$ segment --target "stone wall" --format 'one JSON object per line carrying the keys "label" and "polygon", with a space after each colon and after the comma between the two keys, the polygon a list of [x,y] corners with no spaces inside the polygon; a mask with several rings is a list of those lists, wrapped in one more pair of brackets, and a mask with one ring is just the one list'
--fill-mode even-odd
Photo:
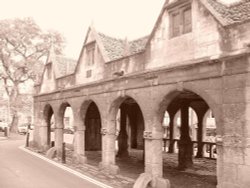
{"label": "stone wall", "polygon": [[[198,95],[212,111],[216,121],[217,176],[218,188],[247,188],[250,184],[248,176],[250,172],[249,123],[249,90],[249,72],[250,68],[249,30],[250,24],[246,23],[232,27],[223,27],[216,19],[199,1],[192,0],[192,15],[193,25],[192,32],[173,38],[169,38],[169,15],[167,11],[163,11],[153,31],[145,51],[132,56],[105,63],[101,53],[102,47],[98,47],[95,53],[96,64],[89,66],[85,65],[84,49],[81,54],[75,76],[65,77],[56,81],[59,87],[50,93],[39,94],[34,97],[35,121],[34,143],[40,148],[45,149],[49,148],[48,133],[48,127],[44,113],[46,105],[50,105],[54,111],[55,119],[56,148],[60,154],[63,140],[63,113],[66,104],[70,105],[73,111],[74,119],[74,125],[76,129],[75,136],[74,155],[82,162],[86,162],[85,151],[86,124],[85,120],[89,105],[94,102],[99,110],[101,122],[102,158],[100,167],[112,173],[117,173],[119,168],[116,164],[116,148],[115,143],[117,139],[116,120],[119,107],[128,99],[133,99],[139,107],[143,117],[137,119],[137,143],[140,149],[145,148],[145,172],[155,178],[161,178],[163,173],[162,156],[162,144],[163,132],[162,121],[166,110],[178,95],[189,92]],[[86,44],[97,40],[95,32],[90,31],[86,40]]]}
{"label": "stone wall", "polygon": [[[114,151],[111,135],[115,133],[115,125],[112,124],[112,119],[122,101],[129,97],[133,98],[139,106],[145,123],[144,133],[146,164],[145,172],[149,173],[162,175],[161,151],[161,144],[158,140],[162,138],[163,132],[161,123],[166,109],[168,105],[179,92],[184,91],[192,91],[201,97],[210,107],[215,117],[217,126],[217,144],[218,152],[217,167],[218,187],[231,187],[244,186],[248,184],[248,180],[244,175],[237,176],[249,170],[248,131],[249,127],[248,122],[248,103],[249,93],[248,84],[249,78],[248,68],[250,63],[249,56],[244,55],[240,57],[237,56],[228,60],[220,60],[212,62],[205,62],[192,66],[187,66],[176,69],[162,69],[155,72],[151,72],[119,78],[114,81],[111,80],[92,85],[86,85],[75,89],[65,90],[35,97],[36,115],[40,110],[39,117],[35,117],[36,121],[35,142],[42,147],[42,143],[46,145],[46,126],[44,123],[44,116],[42,112],[46,104],[50,104],[56,114],[62,104],[66,102],[70,104],[74,114],[79,113],[85,104],[85,101],[94,101],[100,112],[103,133],[102,137],[103,153],[103,159],[102,164],[107,167],[110,163],[115,164]],[[85,127],[82,119],[75,122],[77,127]],[[85,147],[78,143],[77,147]],[[84,113],[76,116],[84,116]],[[145,132],[150,134],[145,136]],[[137,137],[139,143],[140,137]],[[141,135],[141,127],[139,131]],[[81,150],[81,154],[85,152]]]}

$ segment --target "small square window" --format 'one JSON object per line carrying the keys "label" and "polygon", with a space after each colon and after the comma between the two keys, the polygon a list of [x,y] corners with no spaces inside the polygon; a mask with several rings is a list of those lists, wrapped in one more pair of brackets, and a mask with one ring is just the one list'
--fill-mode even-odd
{"label": "small square window", "polygon": [[90,78],[92,75],[92,70],[87,70],[86,73],[86,78]]}

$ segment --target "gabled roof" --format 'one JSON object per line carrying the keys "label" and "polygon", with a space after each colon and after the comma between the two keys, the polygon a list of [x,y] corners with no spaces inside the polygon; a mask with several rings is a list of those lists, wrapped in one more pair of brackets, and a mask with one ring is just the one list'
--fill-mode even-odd
{"label": "gabled roof", "polygon": [[109,58],[110,61],[112,61],[125,57],[139,53],[145,50],[147,39],[148,41],[148,36],[137,39],[132,41],[127,41],[125,38],[124,40],[122,39],[114,38],[106,35],[102,33],[98,33],[104,48],[104,51]]}
{"label": "gabled roof", "polygon": [[[250,21],[250,0],[242,0],[234,1],[237,3],[222,3],[228,0],[196,0],[200,2],[201,2],[210,13],[219,21],[222,26],[228,26],[233,24],[242,23],[246,21]],[[155,33],[164,13],[167,7],[171,6],[171,5],[176,3],[179,1],[185,2],[185,0],[174,0],[172,1],[166,0],[157,19],[155,24],[149,37],[148,36],[147,46],[150,42],[154,34]]]}
{"label": "gabled roof", "polygon": [[98,33],[98,34],[100,38],[104,48],[104,52],[106,53],[109,58],[110,61],[117,59],[118,59],[124,56],[125,46],[125,41],[121,39],[114,38],[106,35],[102,33]]}
{"label": "gabled roof", "polygon": [[238,2],[231,4],[233,5],[228,6],[220,1],[216,0],[201,0],[201,1],[203,4],[211,13],[223,26],[227,26],[233,24],[245,22],[250,20],[250,0],[239,0]]}
{"label": "gabled roof", "polygon": [[121,58],[122,58],[139,53],[145,50],[146,44],[148,40],[149,37],[144,37],[131,41],[127,41],[127,39],[121,39],[112,37],[102,33],[96,31],[93,25],[92,24],[89,28],[85,37],[84,43],[81,51],[78,62],[75,69],[76,72],[77,68],[81,62],[79,60],[80,60],[84,50],[85,46],[88,45],[88,38],[91,31],[95,41],[96,42],[102,56],[103,56],[104,62],[109,62],[117,60]]}
{"label": "gabled roof", "polygon": [[44,66],[41,76],[36,80],[35,85],[39,85],[42,84],[44,75],[46,70],[50,64],[52,67],[53,74],[54,74],[56,79],[59,78],[67,76],[72,74],[75,72],[75,68],[77,64],[77,61],[63,56],[52,54],[54,55],[50,55],[49,60]]}
{"label": "gabled roof", "polygon": [[130,50],[129,50],[131,55],[138,53],[139,53],[145,50],[146,44],[149,38],[149,36],[145,36],[145,37],[140,38],[129,42],[129,44]]}
{"label": "gabled roof", "polygon": [[72,59],[62,56],[55,56],[52,63],[54,68],[56,78],[58,78],[66,76],[74,73],[77,62],[76,60]]}

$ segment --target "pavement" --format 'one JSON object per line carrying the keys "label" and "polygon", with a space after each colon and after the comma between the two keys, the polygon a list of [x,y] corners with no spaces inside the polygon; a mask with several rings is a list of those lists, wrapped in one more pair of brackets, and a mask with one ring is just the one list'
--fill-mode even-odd
{"label": "pavement", "polygon": [[[34,187],[48,187],[44,183],[55,185],[54,187],[78,187],[75,185],[69,185],[78,181],[77,185],[83,187],[91,187],[96,185],[90,183],[93,180],[114,188],[131,188],[139,175],[144,172],[144,166],[142,150],[130,150],[130,157],[125,159],[116,158],[116,163],[120,168],[120,173],[117,175],[112,175],[102,172],[98,167],[98,165],[101,160],[101,152],[94,152],[86,151],[87,163],[85,164],[76,164],[72,158],[74,152],[69,147],[66,151],[66,164],[61,164],[59,160],[56,159],[52,160],[48,159],[41,153],[38,154],[31,149],[30,153],[43,157],[45,161],[42,160],[29,154],[17,149],[19,146],[24,144],[25,137],[23,135],[20,139],[19,136],[8,139],[8,141],[0,136],[0,159],[5,158],[5,160],[10,161],[8,164],[0,162],[0,187],[9,188],[7,186],[15,188],[15,186],[9,186],[7,181],[2,182],[2,178],[8,179],[11,174],[2,176],[3,172],[2,166],[11,169],[10,171],[15,172],[15,168],[12,164],[18,167],[17,175],[14,172],[14,176],[20,176],[20,169],[24,169],[26,173],[21,173],[21,179],[30,179],[28,175],[24,174],[32,172],[30,177],[34,178],[34,182],[39,182],[39,186]],[[194,159],[194,165],[192,169],[188,169],[185,171],[181,171],[177,170],[178,159],[177,154],[170,154],[163,151],[163,158],[164,172],[163,177],[170,180],[171,184],[171,188],[216,188],[216,160],[200,159]],[[87,181],[90,185],[86,185],[86,180],[79,180],[75,181],[74,179],[82,176],[90,178],[90,182]],[[28,183],[24,180],[20,181],[13,177],[13,181],[9,181],[12,183],[16,181],[18,186],[23,182]],[[57,165],[64,170],[61,172],[54,172]],[[35,186],[30,181],[31,185],[27,184],[27,188]],[[67,183],[60,184],[63,179],[64,182],[67,178]],[[67,145],[70,145],[71,141],[70,139]],[[22,156],[20,160],[18,156]],[[42,172],[38,170],[42,168]],[[26,188],[25,186],[21,186],[22,188]],[[3,153],[1,152],[7,150]],[[73,183],[71,180],[72,177]]]}
{"label": "pavement", "polygon": [[12,136],[8,139],[4,138],[0,135],[0,187],[3,188],[84,188],[82,187],[91,188],[98,188],[102,187],[91,182],[77,176],[65,170],[58,167],[24,151],[19,149],[19,145],[24,145],[25,140],[25,136],[17,135]]}

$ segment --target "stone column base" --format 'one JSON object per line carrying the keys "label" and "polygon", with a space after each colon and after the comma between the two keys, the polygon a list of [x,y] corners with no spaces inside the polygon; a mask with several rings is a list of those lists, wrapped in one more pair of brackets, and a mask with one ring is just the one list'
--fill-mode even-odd
{"label": "stone column base", "polygon": [[150,187],[155,188],[170,188],[170,184],[169,180],[159,177],[152,177],[152,175],[148,173],[142,173],[138,178],[135,183],[133,187],[134,188],[145,188],[149,187],[150,184]]}
{"label": "stone column base", "polygon": [[43,152],[44,152],[48,151],[51,147],[48,145],[43,145],[41,148]]}
{"label": "stone column base", "polygon": [[55,158],[56,156],[56,149],[57,148],[53,147],[51,148],[46,152],[46,156],[51,159]]}
{"label": "stone column base", "polygon": [[99,163],[99,168],[106,173],[115,175],[119,173],[119,167],[117,165],[113,164],[105,164],[102,162]]}
{"label": "stone column base", "polygon": [[77,154],[76,153],[73,157],[74,162],[76,163],[85,164],[87,160],[87,157],[83,155]]}

